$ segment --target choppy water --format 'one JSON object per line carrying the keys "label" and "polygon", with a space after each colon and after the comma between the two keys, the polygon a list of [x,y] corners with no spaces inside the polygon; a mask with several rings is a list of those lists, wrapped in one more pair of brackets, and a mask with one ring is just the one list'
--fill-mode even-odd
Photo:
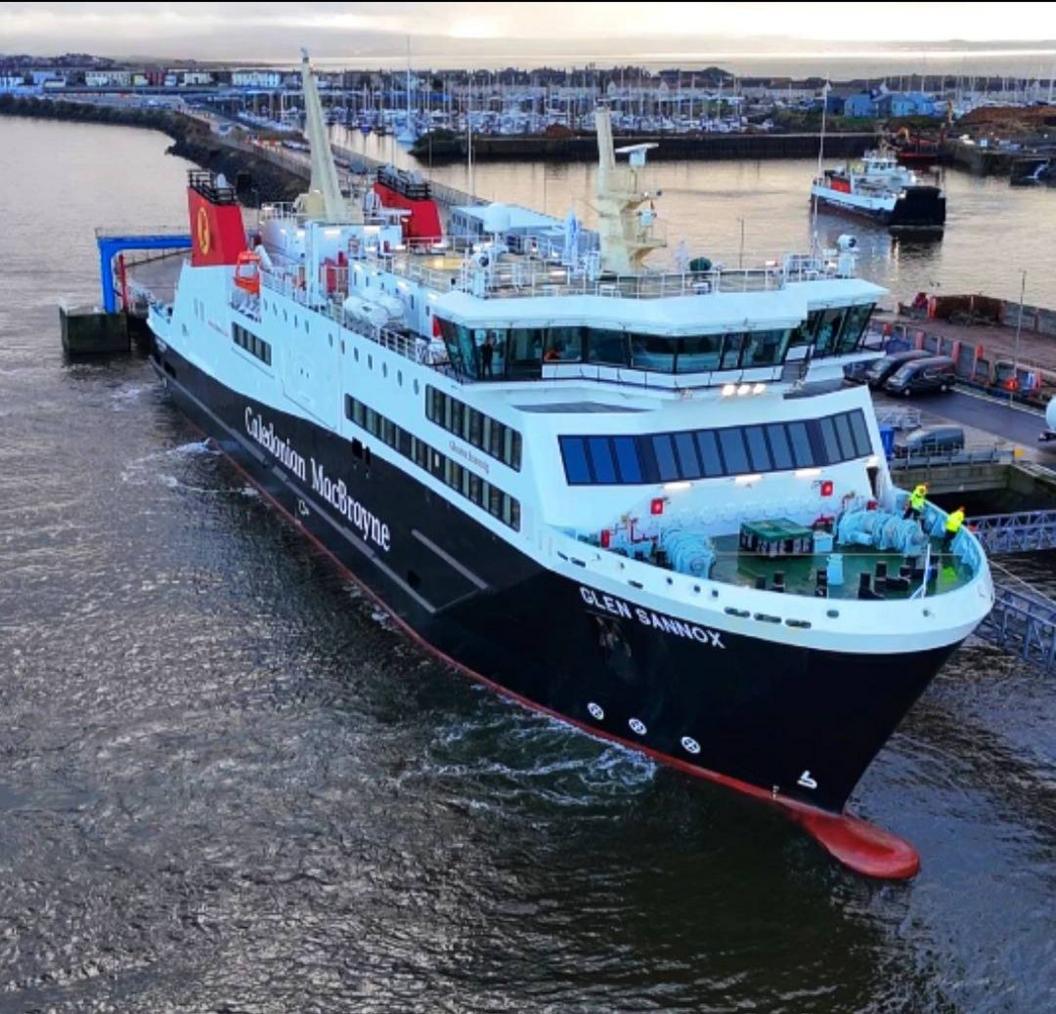
{"label": "choppy water", "polygon": [[[1038,1012],[1056,1008],[1056,683],[983,645],[969,645],[940,676],[867,775],[854,798],[858,811],[914,841],[925,862],[910,885],[877,885],[841,870],[778,815],[511,706],[420,654],[263,503],[162,397],[141,359],[71,367],[60,356],[55,301],[95,293],[94,225],[179,221],[183,164],[163,156],[164,138],[129,130],[0,120],[0,179],[24,182],[4,189],[0,255],[0,937],[0,1012],[246,1012],[949,1011]],[[1052,561],[1039,561],[1034,575],[1054,585]]]}

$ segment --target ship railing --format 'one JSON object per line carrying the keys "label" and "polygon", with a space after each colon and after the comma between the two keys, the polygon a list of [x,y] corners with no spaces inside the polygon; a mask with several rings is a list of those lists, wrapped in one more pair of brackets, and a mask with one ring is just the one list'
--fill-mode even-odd
{"label": "ship railing", "polygon": [[296,208],[293,202],[273,202],[260,205],[259,218],[261,222],[275,219],[282,220],[287,220],[291,219],[296,220],[302,217]]}
{"label": "ship railing", "polygon": [[[373,342],[414,362],[453,376],[454,372],[448,360],[447,348],[439,341],[402,333],[389,328],[375,326],[364,320],[350,320],[343,306],[343,295],[328,296],[321,300],[312,300],[295,276],[261,271],[262,287],[291,298],[309,310],[319,313],[335,322],[342,328]],[[232,304],[242,312],[260,319],[258,308],[254,299]],[[239,298],[237,292],[233,300]]]}

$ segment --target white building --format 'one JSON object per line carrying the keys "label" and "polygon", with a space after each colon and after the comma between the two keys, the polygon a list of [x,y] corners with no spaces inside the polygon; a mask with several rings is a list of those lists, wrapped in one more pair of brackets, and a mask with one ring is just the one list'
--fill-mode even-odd
{"label": "white building", "polygon": [[282,82],[282,73],[276,70],[244,69],[237,69],[232,72],[232,84],[236,87],[258,88],[265,89],[278,89]]}

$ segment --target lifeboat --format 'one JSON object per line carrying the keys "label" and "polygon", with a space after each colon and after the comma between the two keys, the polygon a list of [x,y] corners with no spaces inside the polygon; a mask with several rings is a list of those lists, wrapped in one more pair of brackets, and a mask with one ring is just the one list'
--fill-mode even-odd
{"label": "lifeboat", "polygon": [[238,254],[234,274],[234,284],[240,289],[255,296],[259,296],[261,283],[260,276],[260,257],[257,253],[247,250]]}

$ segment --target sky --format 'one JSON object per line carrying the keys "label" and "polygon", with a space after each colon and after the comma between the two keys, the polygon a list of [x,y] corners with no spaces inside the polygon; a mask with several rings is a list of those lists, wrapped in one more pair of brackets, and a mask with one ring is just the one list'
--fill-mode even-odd
{"label": "sky", "polygon": [[1048,3],[645,3],[128,3],[0,3],[0,53],[54,54],[73,51],[109,56],[178,57],[228,61],[277,60],[296,62],[300,46],[308,46],[314,58],[362,66],[406,61],[409,47],[414,62],[450,66],[505,62],[517,64],[595,60],[599,63],[718,59],[735,54],[756,59],[771,54],[834,54],[842,57],[883,52],[895,57],[908,52],[939,60],[952,54],[1024,52],[1046,70],[1056,63],[1056,4]]}

